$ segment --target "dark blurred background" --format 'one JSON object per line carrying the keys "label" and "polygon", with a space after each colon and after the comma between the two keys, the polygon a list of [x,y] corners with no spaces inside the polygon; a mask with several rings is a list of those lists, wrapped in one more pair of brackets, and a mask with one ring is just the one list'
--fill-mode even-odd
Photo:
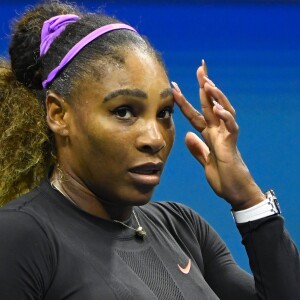
{"label": "dark blurred background", "polygon": [[[73,1],[92,10],[101,9],[136,27],[140,33],[146,35],[152,43],[163,55],[171,80],[178,82],[183,92],[195,106],[199,107],[198,90],[195,72],[203,57],[207,61],[209,77],[221,88],[231,101],[237,112],[237,120],[240,127],[239,148],[254,178],[263,190],[274,189],[277,193],[286,222],[286,226],[300,248],[300,223],[299,219],[300,205],[299,193],[300,181],[299,171],[300,163],[300,21],[300,1],[158,1],[124,1]],[[193,129],[176,108],[174,116],[177,132],[176,141],[160,185],[155,192],[153,200],[174,200],[189,205],[213,225],[228,245],[238,263],[249,272],[248,261],[230,213],[230,206],[213,194],[207,183],[201,167],[189,153],[184,144],[184,137],[186,132]],[[1,1],[0,20],[0,56],[7,56],[11,21],[23,12],[27,6],[37,3],[37,1],[22,1]]]}

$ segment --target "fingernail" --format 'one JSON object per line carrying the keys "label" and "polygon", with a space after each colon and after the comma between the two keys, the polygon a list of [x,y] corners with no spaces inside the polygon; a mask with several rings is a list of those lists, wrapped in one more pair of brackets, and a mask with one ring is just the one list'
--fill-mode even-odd
{"label": "fingernail", "polygon": [[207,76],[208,74],[208,72],[206,63],[204,59],[202,59],[202,66],[204,70],[204,72]]}
{"label": "fingernail", "polygon": [[181,91],[177,83],[173,81],[171,81],[171,84],[177,92],[181,94]]}
{"label": "fingernail", "polygon": [[217,102],[217,101],[213,99],[212,101],[215,107],[219,110],[224,110],[223,106]]}
{"label": "fingernail", "polygon": [[213,87],[215,87],[216,86],[212,80],[211,80],[206,76],[202,77],[205,79],[207,83],[211,85]]}

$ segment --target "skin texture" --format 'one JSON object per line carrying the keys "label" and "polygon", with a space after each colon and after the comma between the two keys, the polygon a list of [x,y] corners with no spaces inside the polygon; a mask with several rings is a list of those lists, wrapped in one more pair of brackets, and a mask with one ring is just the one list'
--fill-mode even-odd
{"label": "skin texture", "polygon": [[[68,197],[72,199],[79,207],[89,213],[103,218],[123,220],[127,218],[131,212],[132,206],[146,204],[150,199],[155,187],[158,183],[162,168],[166,161],[174,141],[174,126],[171,114],[174,103],[172,91],[166,74],[163,68],[154,57],[146,53],[136,50],[126,54],[124,66],[112,65],[108,66],[107,78],[103,78],[100,82],[90,78],[84,78],[78,85],[75,104],[70,104],[58,95],[50,91],[47,97],[47,123],[55,134],[57,144],[59,165],[64,174],[64,178],[60,182],[60,187]],[[154,170],[154,174],[136,174],[130,170],[146,163],[155,163],[159,170]],[[56,167],[51,178],[56,180],[60,171]],[[141,173],[151,172],[147,166]]]}

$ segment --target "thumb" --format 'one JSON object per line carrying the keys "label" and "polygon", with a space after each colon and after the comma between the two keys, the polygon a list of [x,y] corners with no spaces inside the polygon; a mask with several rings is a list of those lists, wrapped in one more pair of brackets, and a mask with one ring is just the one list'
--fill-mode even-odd
{"label": "thumb", "polygon": [[207,158],[210,152],[208,147],[196,134],[192,132],[188,132],[185,138],[185,142],[189,150],[194,157],[200,162],[203,167],[205,167],[207,160]]}

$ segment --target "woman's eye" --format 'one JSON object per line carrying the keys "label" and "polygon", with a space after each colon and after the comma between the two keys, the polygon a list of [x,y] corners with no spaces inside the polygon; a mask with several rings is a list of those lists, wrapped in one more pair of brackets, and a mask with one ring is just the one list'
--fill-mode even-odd
{"label": "woman's eye", "polygon": [[173,107],[167,107],[165,108],[161,111],[159,112],[158,117],[161,118],[165,119],[170,118],[171,118],[172,115],[174,111]]}
{"label": "woman's eye", "polygon": [[129,107],[120,107],[116,109],[112,112],[120,119],[129,119],[133,117],[133,113],[131,108]]}

